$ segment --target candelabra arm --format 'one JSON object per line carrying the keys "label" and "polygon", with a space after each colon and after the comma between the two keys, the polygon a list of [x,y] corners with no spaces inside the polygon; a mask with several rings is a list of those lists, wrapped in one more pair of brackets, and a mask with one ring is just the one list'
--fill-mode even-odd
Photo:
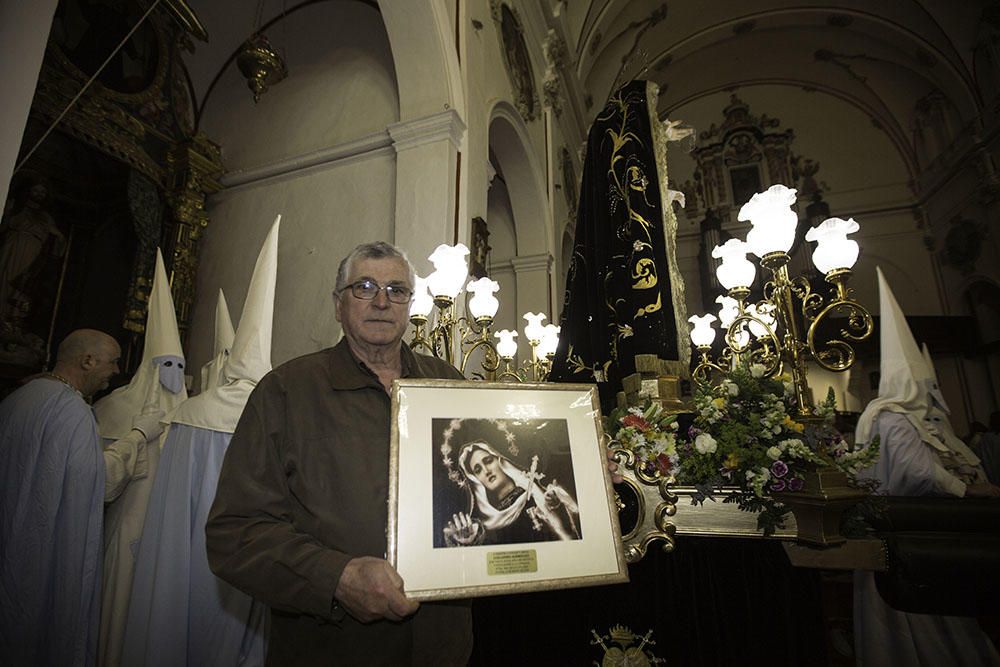
{"label": "candelabra arm", "polygon": [[[851,367],[855,360],[855,352],[850,342],[864,341],[873,333],[874,325],[872,316],[862,305],[850,298],[850,290],[845,286],[850,275],[849,269],[831,272],[825,279],[836,287],[836,297],[812,316],[806,338],[806,342],[811,355],[820,366],[835,372],[843,371]],[[830,319],[833,313],[838,313],[842,316],[836,319],[847,323],[839,331],[839,338],[831,338],[820,345],[817,344],[817,333],[820,327]]]}
{"label": "candelabra arm", "polygon": [[705,346],[701,345],[697,347],[700,357],[699,361],[692,373],[692,379],[703,388],[711,385],[711,374],[713,371],[720,374],[724,373],[723,368],[711,360],[709,356],[710,346]]}
{"label": "candelabra arm", "polygon": [[800,416],[811,416],[814,411],[814,401],[807,380],[804,350],[805,346],[800,330],[794,300],[795,295],[787,268],[788,256],[784,253],[774,253],[761,259],[761,263],[771,270],[773,274],[770,293],[770,301],[776,308],[778,320],[784,332],[781,353],[791,373],[799,409]]}
{"label": "candelabra arm", "polygon": [[424,350],[430,354],[434,354],[434,349],[431,340],[426,337],[424,331],[424,327],[426,323],[426,319],[413,317],[410,322],[414,325],[413,333],[409,345],[410,349],[414,351]]}

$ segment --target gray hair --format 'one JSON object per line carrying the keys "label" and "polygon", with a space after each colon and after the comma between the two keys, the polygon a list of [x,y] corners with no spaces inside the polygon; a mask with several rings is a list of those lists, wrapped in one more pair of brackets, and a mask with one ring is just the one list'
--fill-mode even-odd
{"label": "gray hair", "polygon": [[406,264],[411,288],[415,283],[415,270],[404,251],[393,245],[382,241],[376,241],[359,245],[346,256],[339,264],[334,292],[338,294],[346,287],[349,276],[354,264],[357,260],[370,259],[400,259]]}

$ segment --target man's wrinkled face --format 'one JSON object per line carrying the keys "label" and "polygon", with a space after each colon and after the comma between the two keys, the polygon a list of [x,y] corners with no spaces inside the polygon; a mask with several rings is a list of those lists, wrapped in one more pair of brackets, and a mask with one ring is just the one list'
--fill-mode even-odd
{"label": "man's wrinkled face", "polygon": [[161,385],[170,392],[175,394],[181,391],[184,386],[184,358],[176,355],[161,355],[153,358],[153,362],[158,368],[158,374]]}
{"label": "man's wrinkled face", "polygon": [[[345,288],[337,296],[336,316],[348,340],[356,345],[382,347],[397,344],[402,338],[407,328],[409,316],[409,303],[395,303],[389,300],[385,288],[389,284],[413,289],[407,264],[400,258],[379,258],[375,259],[360,259],[354,262]],[[373,281],[383,288],[370,300],[360,299],[353,295],[350,285],[366,279]]]}

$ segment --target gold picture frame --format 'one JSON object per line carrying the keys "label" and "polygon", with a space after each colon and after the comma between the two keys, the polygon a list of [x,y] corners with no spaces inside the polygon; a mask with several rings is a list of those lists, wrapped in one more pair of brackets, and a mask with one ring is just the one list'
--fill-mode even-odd
{"label": "gold picture frame", "polygon": [[403,578],[405,595],[416,600],[441,600],[628,582],[613,486],[609,475],[596,386],[583,384],[513,384],[444,380],[400,380],[393,382],[387,543],[387,559]]}

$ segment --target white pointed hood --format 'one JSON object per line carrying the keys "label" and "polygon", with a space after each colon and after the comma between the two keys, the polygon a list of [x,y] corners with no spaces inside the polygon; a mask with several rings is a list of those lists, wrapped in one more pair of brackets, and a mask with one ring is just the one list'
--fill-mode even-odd
{"label": "white pointed hood", "polygon": [[933,381],[932,399],[924,418],[925,428],[970,465],[975,466],[979,465],[980,459],[956,434],[950,421],[950,411],[944,401],[940,388],[936,370],[928,348],[925,342],[922,346],[922,355]]}
{"label": "white pointed hood", "polygon": [[201,368],[201,377],[200,392],[204,392],[223,381],[222,374],[224,365],[232,349],[235,334],[228,307],[223,290],[219,288],[215,317],[215,330],[213,358]]}
{"label": "white pointed hood", "polygon": [[[159,410],[169,413],[188,397],[183,381],[183,368],[184,360],[169,283],[161,253],[157,248],[154,276],[149,298],[142,360],[130,383],[116,390],[95,404],[94,409],[101,437],[113,439],[124,437],[131,429],[132,419],[142,411],[148,398],[155,401]],[[153,390],[161,381],[161,370],[164,375],[163,380],[174,387],[172,391],[162,386],[158,392]],[[168,374],[173,381],[167,379]]]}
{"label": "white pointed hood", "polygon": [[922,441],[942,451],[948,448],[925,428],[924,418],[931,403],[929,389],[934,380],[933,375],[917,345],[900,307],[881,270],[877,268],[880,304],[880,350],[881,358],[879,395],[869,403],[859,418],[855,438],[857,443],[869,443],[875,420],[881,411],[889,411],[903,414],[917,430]]}
{"label": "white pointed hood", "polygon": [[249,396],[259,380],[272,369],[270,359],[274,301],[277,271],[278,239],[281,215],[275,220],[259,254],[250,283],[242,314],[237,327],[230,354],[223,367],[222,376],[218,385],[188,400],[167,417],[167,421],[229,433],[233,432]]}

